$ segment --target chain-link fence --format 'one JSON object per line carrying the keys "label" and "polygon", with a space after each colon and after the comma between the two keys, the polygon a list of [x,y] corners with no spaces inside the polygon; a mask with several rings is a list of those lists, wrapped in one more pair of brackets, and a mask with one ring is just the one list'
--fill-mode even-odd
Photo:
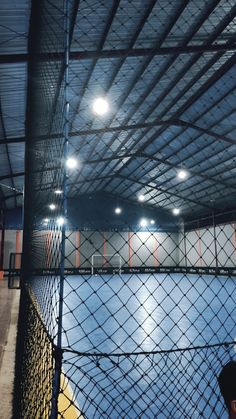
{"label": "chain-link fence", "polygon": [[[45,1],[33,5],[31,20],[26,158],[25,219],[21,308],[18,344],[15,413],[17,418],[55,417],[68,418],[225,418],[226,414],[216,379],[223,365],[235,357],[236,240],[235,187],[231,178],[234,168],[235,143],[232,137],[233,90],[234,33],[232,27],[236,9],[233,1],[137,1]],[[99,107],[95,108],[94,99],[100,97]]]}

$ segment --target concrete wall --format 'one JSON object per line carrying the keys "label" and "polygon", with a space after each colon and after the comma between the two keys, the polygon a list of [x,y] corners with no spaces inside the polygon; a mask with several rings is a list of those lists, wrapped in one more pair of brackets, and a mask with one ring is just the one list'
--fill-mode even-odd
{"label": "concrete wall", "polygon": [[[90,231],[72,232],[67,232],[66,247],[66,259],[65,263],[66,267],[90,267],[93,254],[107,255],[118,254],[121,256],[123,266],[137,267],[142,266],[174,266],[178,265],[183,266],[212,267],[216,266],[216,253],[219,267],[232,267],[236,266],[236,224],[226,224],[215,227],[215,234],[213,228],[196,230],[188,232],[184,235],[183,232],[178,233],[146,232],[94,232]],[[42,231],[37,234],[37,242],[42,244],[37,245],[39,262],[55,268],[59,262],[60,252],[60,233],[54,232]],[[20,252],[22,248],[22,231],[18,230],[5,230],[4,253],[4,268],[7,269],[9,265],[9,258],[10,252]],[[47,256],[46,249],[50,249]]]}

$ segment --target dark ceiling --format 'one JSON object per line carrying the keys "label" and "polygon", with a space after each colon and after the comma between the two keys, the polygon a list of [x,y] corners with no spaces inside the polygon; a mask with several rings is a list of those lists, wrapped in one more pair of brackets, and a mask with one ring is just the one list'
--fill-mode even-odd
{"label": "dark ceiling", "polygon": [[[168,210],[179,208],[184,216],[208,213],[213,210],[225,211],[235,207],[236,199],[236,185],[234,179],[236,168],[236,102],[235,98],[236,78],[236,4],[234,0],[124,0],[106,1],[83,0],[72,2],[69,79],[70,125],[70,153],[79,158],[80,168],[76,174],[71,174],[69,193],[71,197],[103,191],[128,200],[137,200],[138,194],[144,194],[145,204]],[[1,139],[0,192],[2,208],[13,208],[22,205],[22,196],[24,176],[25,121],[27,89],[27,46],[30,21],[30,1],[17,0],[10,2],[3,0],[0,5],[0,75]],[[94,98],[105,95],[111,107],[104,117],[95,117],[91,109]],[[189,173],[185,180],[179,179],[177,175],[182,168]],[[48,93],[56,87],[48,80]]]}

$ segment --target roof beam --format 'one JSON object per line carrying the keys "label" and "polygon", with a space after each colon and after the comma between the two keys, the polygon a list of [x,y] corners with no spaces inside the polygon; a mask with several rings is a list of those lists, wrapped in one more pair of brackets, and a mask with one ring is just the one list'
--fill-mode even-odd
{"label": "roof beam", "polygon": [[[160,126],[178,126],[187,128],[191,128],[198,131],[220,140],[224,141],[233,145],[236,145],[236,140],[230,138],[224,135],[219,134],[209,129],[204,128],[197,125],[196,124],[179,119],[162,120],[155,120],[150,122],[133,124],[129,125],[122,125],[118,126],[101,128],[97,129],[92,129],[73,131],[69,134],[72,141],[73,136],[74,137],[78,136],[95,135],[107,133],[112,133],[124,131],[135,130],[139,129],[150,128]],[[26,141],[25,137],[17,137],[15,138],[11,138],[0,141],[0,145],[3,144],[18,143],[22,143]],[[56,135],[38,137],[38,140],[45,140],[52,139],[60,137],[60,135],[54,134]]]}
{"label": "roof beam", "polygon": [[191,198],[184,197],[180,194],[169,192],[166,191],[166,190],[159,187],[153,187],[153,186],[149,184],[149,182],[146,183],[136,179],[129,178],[129,177],[118,174],[118,177],[122,179],[123,181],[125,180],[135,184],[135,183],[143,187],[148,187],[153,190],[156,191],[172,196],[173,196],[184,201],[192,203],[196,205],[196,204],[205,208],[210,209],[212,208],[208,205],[199,201],[197,201]]}
{"label": "roof beam", "polygon": [[[83,163],[86,164],[95,164],[103,162],[107,162],[117,160],[121,160],[125,158],[143,158],[148,160],[157,162],[157,163],[166,165],[166,166],[175,170],[181,170],[181,165],[176,165],[167,160],[163,160],[154,156],[149,155],[145,153],[141,152],[142,153],[128,153],[120,156],[116,156],[98,159],[85,160]],[[211,182],[217,185],[221,184],[222,185],[233,190],[236,190],[236,186],[228,184],[228,183],[222,180],[218,179],[214,179],[213,177],[205,175],[196,171],[190,169],[188,171],[191,175],[202,178],[203,179]],[[152,182],[156,180],[156,178],[151,178],[148,182]],[[114,173],[114,178],[116,175],[116,173]],[[151,170],[153,169],[152,167]],[[157,186],[158,188],[158,183]]]}
{"label": "roof beam", "polygon": [[181,47],[176,46],[170,47],[148,48],[140,48],[122,49],[112,50],[96,51],[92,51],[78,52],[74,51],[70,53],[70,60],[93,59],[100,59],[130,57],[150,56],[163,55],[175,55],[186,54],[210,52],[214,52],[236,50],[236,42],[231,44],[219,44],[207,46],[201,45],[197,45]]}
{"label": "roof beam", "polygon": [[7,179],[13,178],[16,177],[24,176],[25,174],[25,172],[17,172],[19,173],[14,173],[6,175],[0,176],[0,181]]}
{"label": "roof beam", "polygon": [[[236,50],[236,44],[234,41],[233,43],[229,43],[209,45],[196,45],[179,47],[177,46],[170,47],[148,48],[141,48],[119,49],[113,50],[91,51],[70,51],[70,60],[77,60],[100,59],[107,59],[127,57],[153,56],[162,55],[173,55],[192,54],[196,53],[234,51]],[[28,61],[30,56],[26,53],[27,54],[4,54],[0,55],[0,64],[24,63]],[[38,59],[48,61],[56,61],[61,59],[60,54],[52,52],[45,54],[40,54]]]}
{"label": "roof beam", "polygon": [[4,140],[0,140],[0,145],[8,144],[17,143],[23,143],[27,140],[26,139],[25,137],[15,137],[13,138],[5,138]]}
{"label": "roof beam", "polygon": [[225,136],[226,135],[221,135],[210,130],[189,122],[187,121],[175,119],[171,119],[169,120],[157,120],[149,122],[144,123],[140,123],[129,125],[122,125],[113,127],[109,127],[97,129],[91,129],[78,131],[74,131],[70,133],[70,137],[77,136],[90,135],[94,135],[106,133],[110,133],[124,131],[141,129],[146,128],[150,128],[160,126],[178,126],[195,129],[196,130],[215,138],[229,143],[236,146],[236,140],[230,138]]}
{"label": "roof beam", "polygon": [[4,197],[3,200],[5,201],[9,199],[13,199],[12,198],[16,199],[16,197],[22,196],[22,193],[14,193],[16,194],[12,194]]}

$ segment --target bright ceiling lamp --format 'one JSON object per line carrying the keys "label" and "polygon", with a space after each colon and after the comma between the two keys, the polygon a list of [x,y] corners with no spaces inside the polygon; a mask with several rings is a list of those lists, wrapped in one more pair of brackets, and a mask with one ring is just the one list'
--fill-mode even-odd
{"label": "bright ceiling lamp", "polygon": [[105,98],[101,97],[94,99],[94,101],[92,107],[93,112],[97,115],[101,116],[105,115],[108,111],[109,110],[109,106],[108,102]]}
{"label": "bright ceiling lamp", "polygon": [[56,220],[57,225],[60,226],[64,225],[65,223],[65,218],[63,217],[58,217]]}
{"label": "bright ceiling lamp", "polygon": [[145,198],[146,197],[142,194],[141,193],[138,197],[138,199],[140,202],[144,202]]}
{"label": "bright ceiling lamp", "polygon": [[144,228],[147,227],[148,223],[147,219],[143,218],[140,220],[140,227]]}
{"label": "bright ceiling lamp", "polygon": [[121,215],[122,209],[120,207],[116,207],[118,208],[115,208],[115,213],[119,215],[120,213]]}
{"label": "bright ceiling lamp", "polygon": [[72,169],[76,168],[78,164],[78,162],[75,158],[71,157],[70,157],[66,160],[66,164],[67,168]]}
{"label": "bright ceiling lamp", "polygon": [[155,224],[155,220],[151,219],[150,222],[151,225],[154,225]]}
{"label": "bright ceiling lamp", "polygon": [[57,195],[60,195],[64,192],[62,190],[58,189],[56,189],[54,193]]}
{"label": "bright ceiling lamp", "polygon": [[49,209],[53,211],[56,209],[56,205],[52,203],[52,204],[49,205]]}
{"label": "bright ceiling lamp", "polygon": [[180,180],[185,180],[188,176],[188,172],[186,170],[182,169],[178,171],[177,175]]}
{"label": "bright ceiling lamp", "polygon": [[178,208],[174,208],[172,211],[175,216],[176,214],[176,216],[180,214],[180,209]]}

